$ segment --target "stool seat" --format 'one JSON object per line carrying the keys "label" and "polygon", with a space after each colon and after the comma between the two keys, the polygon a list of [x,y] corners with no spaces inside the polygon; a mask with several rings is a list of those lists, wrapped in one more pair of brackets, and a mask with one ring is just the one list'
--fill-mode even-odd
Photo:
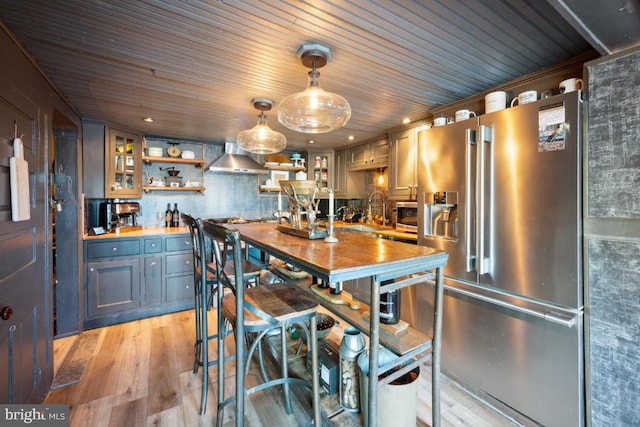
{"label": "stool seat", "polygon": [[[270,283],[244,290],[244,299],[250,305],[268,314],[280,322],[285,322],[293,319],[297,320],[306,315],[313,315],[317,311],[318,303],[314,297],[284,283]],[[249,309],[245,308],[244,313],[245,330],[249,332],[251,328],[274,327],[263,318],[257,315]],[[236,303],[236,296],[229,292],[222,298],[222,312],[224,317],[235,323]]]}

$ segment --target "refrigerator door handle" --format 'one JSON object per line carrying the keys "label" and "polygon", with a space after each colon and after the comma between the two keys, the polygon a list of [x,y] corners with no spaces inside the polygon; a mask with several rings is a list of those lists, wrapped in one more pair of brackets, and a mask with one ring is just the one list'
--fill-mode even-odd
{"label": "refrigerator door handle", "polygon": [[476,258],[475,245],[476,241],[475,237],[472,233],[472,197],[475,192],[471,190],[473,181],[472,146],[477,144],[477,132],[472,129],[466,129],[466,154],[465,177],[465,210],[464,233],[466,244],[465,256],[466,262],[466,271],[471,272],[476,270],[475,262]]}
{"label": "refrigerator door handle", "polygon": [[445,284],[444,288],[452,292],[464,295],[471,298],[483,301],[487,303],[502,307],[521,313],[547,320],[566,327],[571,328],[575,326],[579,314],[571,315],[552,310],[546,311],[536,310],[529,308],[520,306],[500,299],[451,286]]}
{"label": "refrigerator door handle", "polygon": [[492,142],[492,128],[485,126],[480,126],[480,135],[478,145],[477,167],[476,194],[477,192],[476,219],[477,234],[476,239],[476,268],[480,276],[489,272],[489,259],[485,257],[485,241],[487,224],[486,219],[485,205],[486,189],[485,181],[486,173],[486,145]]}

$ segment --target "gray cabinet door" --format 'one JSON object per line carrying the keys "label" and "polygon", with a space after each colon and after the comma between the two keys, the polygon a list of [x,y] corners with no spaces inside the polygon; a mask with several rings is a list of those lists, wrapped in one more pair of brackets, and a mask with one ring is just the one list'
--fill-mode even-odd
{"label": "gray cabinet door", "polygon": [[162,255],[150,256],[144,258],[144,300],[142,305],[159,305],[162,301]]}
{"label": "gray cabinet door", "polygon": [[94,317],[117,313],[138,308],[140,304],[140,257],[93,262],[87,263],[87,317]]}
{"label": "gray cabinet door", "polygon": [[193,301],[195,297],[193,287],[193,274],[188,274],[184,275],[176,276],[166,278],[166,302],[169,303],[174,302]]}
{"label": "gray cabinet door", "polygon": [[399,200],[415,200],[417,193],[417,141],[415,129],[408,129],[398,133],[391,134],[389,139],[390,151],[389,180],[389,198]]}

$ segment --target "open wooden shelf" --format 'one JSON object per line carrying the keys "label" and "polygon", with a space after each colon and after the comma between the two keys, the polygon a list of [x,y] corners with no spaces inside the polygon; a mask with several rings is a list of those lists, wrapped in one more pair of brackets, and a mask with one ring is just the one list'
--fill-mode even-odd
{"label": "open wooden shelf", "polygon": [[195,191],[204,192],[206,188],[202,187],[173,187],[167,186],[163,187],[151,186],[144,186],[143,189],[145,192],[154,191]]}
{"label": "open wooden shelf", "polygon": [[166,157],[162,157],[142,156],[142,160],[147,164],[156,163],[164,163],[185,164],[189,164],[193,165],[198,168],[202,168],[205,164],[205,160],[201,159],[187,159]]}
{"label": "open wooden shelf", "polygon": [[290,171],[296,171],[294,172],[302,171],[306,170],[306,168],[302,166],[269,166],[265,165],[264,168],[269,170]]}

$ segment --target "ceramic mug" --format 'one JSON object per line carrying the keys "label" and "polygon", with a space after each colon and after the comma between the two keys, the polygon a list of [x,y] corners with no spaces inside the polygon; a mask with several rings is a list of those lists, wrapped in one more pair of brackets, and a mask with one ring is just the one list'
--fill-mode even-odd
{"label": "ceramic mug", "polygon": [[489,113],[501,110],[506,108],[507,100],[507,93],[503,91],[496,91],[492,92],[485,96],[485,113]]}
{"label": "ceramic mug", "polygon": [[537,101],[537,91],[526,91],[519,94],[518,95],[518,96],[513,99],[511,103],[511,107],[514,107],[516,105],[522,105]]}
{"label": "ceramic mug", "polygon": [[433,122],[433,126],[436,127],[443,126],[447,124],[447,118],[445,117],[436,117]]}
{"label": "ceramic mug", "polygon": [[457,122],[469,119],[471,117],[476,117],[476,113],[470,110],[466,109],[464,110],[460,110],[456,111],[455,116],[455,121]]}
{"label": "ceramic mug", "polygon": [[574,91],[578,90],[582,90],[583,86],[583,81],[580,79],[575,78],[572,78],[564,80],[559,84],[560,93],[565,93]]}

